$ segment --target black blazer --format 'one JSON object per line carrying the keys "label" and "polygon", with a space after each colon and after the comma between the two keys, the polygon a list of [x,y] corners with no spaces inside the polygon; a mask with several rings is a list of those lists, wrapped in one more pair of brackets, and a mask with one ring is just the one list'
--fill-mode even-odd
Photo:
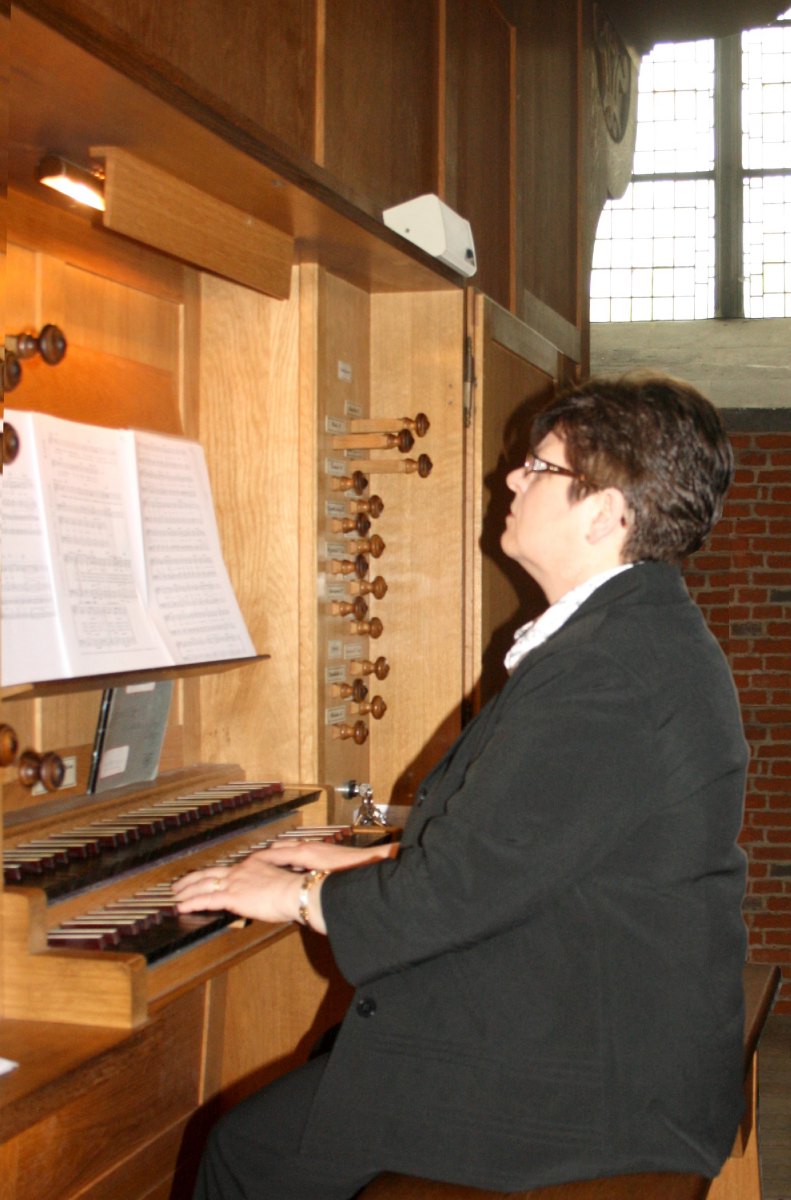
{"label": "black blazer", "polygon": [[640,564],[603,584],[558,632],[521,662],[499,695],[482,710],[420,787],[397,859],[329,876],[321,893],[331,942],[340,970],[359,989],[336,1042],[304,1136],[304,1148],[341,1157],[361,1151],[379,1168],[508,1191],[598,1175],[665,1170],[716,1174],[729,1151],[741,1111],[744,854],[735,845],[741,822],[747,753],[735,691],[727,664],[676,570],[663,564]]}

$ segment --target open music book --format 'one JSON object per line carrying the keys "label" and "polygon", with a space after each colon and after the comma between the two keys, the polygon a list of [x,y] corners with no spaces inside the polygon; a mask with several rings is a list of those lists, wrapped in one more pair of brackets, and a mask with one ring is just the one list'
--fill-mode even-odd
{"label": "open music book", "polygon": [[2,504],[2,685],[120,672],[252,656],[255,652],[223,562],[203,450],[198,443],[178,437],[80,424],[45,415],[6,409],[4,419],[12,424],[21,443],[17,458],[4,469]]}

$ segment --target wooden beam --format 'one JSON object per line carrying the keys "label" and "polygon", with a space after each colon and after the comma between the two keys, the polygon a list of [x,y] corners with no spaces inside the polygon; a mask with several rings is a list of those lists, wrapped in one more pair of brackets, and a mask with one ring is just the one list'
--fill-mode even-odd
{"label": "wooden beam", "polygon": [[105,211],[102,222],[106,228],[157,248],[180,259],[279,299],[288,299],[294,253],[293,237],[117,147],[97,147],[90,152],[105,162]]}

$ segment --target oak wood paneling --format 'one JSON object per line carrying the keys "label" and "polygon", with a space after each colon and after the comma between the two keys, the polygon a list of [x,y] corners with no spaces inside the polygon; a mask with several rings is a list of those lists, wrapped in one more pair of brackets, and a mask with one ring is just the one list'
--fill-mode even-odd
{"label": "oak wood paneling", "polygon": [[298,644],[299,518],[299,289],[296,271],[290,301],[277,301],[212,276],[203,276],[201,289],[200,436],[205,450],[223,552],[234,589],[257,652],[271,654],[271,659],[233,673],[231,677],[189,681],[188,694],[200,687],[200,756],[209,761],[240,761],[249,778],[282,778],[295,783],[299,778]]}
{"label": "oak wood paneling", "polygon": [[117,147],[92,148],[92,154],[104,161],[104,196],[106,208],[102,220],[107,228],[160,249],[167,253],[278,298],[287,298],[294,256],[292,237],[245,212],[207,195],[201,190]]}
{"label": "oak wood paneling", "polygon": [[474,285],[502,305],[512,306],[514,229],[513,184],[513,114],[516,85],[514,70],[515,30],[492,0],[467,0],[447,5],[445,75],[444,138],[444,185],[442,193],[447,203],[470,221],[474,236],[478,269]]}
{"label": "oak wood paneling", "polygon": [[209,99],[222,108],[242,114],[301,154],[311,155],[313,146],[313,88],[316,52],[316,0],[258,0],[254,3],[227,3],[222,0],[190,0],[189,5],[161,3],[153,0],[59,0],[57,10],[126,46],[165,74],[180,80],[196,94]]}
{"label": "oak wood paneling", "polygon": [[360,197],[367,211],[376,211],[419,194],[436,191],[437,104],[437,29],[436,4],[431,0],[341,0],[326,0],[325,91],[318,119],[323,120],[324,166]]}
{"label": "oak wood paneling", "polygon": [[[18,1176],[9,1182],[16,1200],[40,1200],[44,1197],[71,1197],[119,1160],[119,1147],[129,1152],[153,1140],[176,1117],[192,1111],[198,1098],[203,997],[198,988],[171,1005],[150,1025],[89,1063],[81,1072],[81,1088],[59,1108],[27,1128],[4,1151],[8,1165],[18,1168]],[[138,1196],[141,1190],[139,1178],[127,1194]],[[67,1128],[73,1133],[66,1145],[62,1130]]]}
{"label": "oak wood paneling", "polygon": [[522,319],[521,291],[522,287],[573,324],[579,322],[579,291],[577,205],[578,175],[578,55],[577,14],[581,2],[548,5],[540,0],[527,0],[519,14],[517,73],[518,83],[516,122],[517,196],[516,276],[518,281],[516,312]]}
{"label": "oak wood paneling", "polygon": [[293,928],[283,938],[269,945],[264,953],[252,956],[228,971],[217,983],[223,990],[223,1001],[207,1031],[208,1041],[217,1036],[216,1057],[221,1066],[217,1084],[222,1092],[223,1107],[229,1106],[288,1070],[304,1062],[315,1043],[328,1028],[342,1018],[353,989],[341,979],[325,938]]}

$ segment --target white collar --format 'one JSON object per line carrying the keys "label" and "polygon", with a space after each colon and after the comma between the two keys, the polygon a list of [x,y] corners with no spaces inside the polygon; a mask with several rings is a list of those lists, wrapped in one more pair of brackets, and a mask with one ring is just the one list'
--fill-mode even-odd
{"label": "white collar", "polygon": [[542,644],[565,623],[590,595],[607,581],[635,565],[630,562],[594,575],[566,593],[550,606],[538,617],[519,628],[514,635],[514,642],[503,660],[510,674],[528,653]]}

